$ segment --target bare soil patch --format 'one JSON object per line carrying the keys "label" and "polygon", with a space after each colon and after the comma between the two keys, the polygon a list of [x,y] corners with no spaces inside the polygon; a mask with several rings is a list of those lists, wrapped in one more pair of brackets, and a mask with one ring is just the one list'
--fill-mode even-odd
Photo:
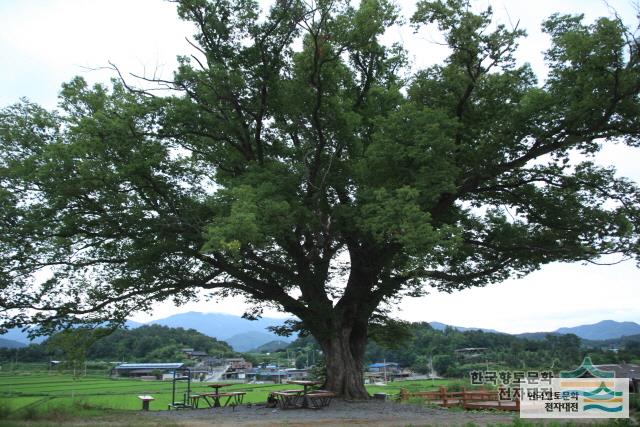
{"label": "bare soil patch", "polygon": [[286,410],[267,408],[263,405],[239,406],[235,408],[220,408],[174,411],[158,411],[139,415],[144,418],[158,420],[158,426],[164,422],[192,427],[209,426],[229,426],[260,427],[283,426],[291,427],[304,426],[385,426],[465,425],[470,423],[480,425],[512,424],[515,416],[509,413],[474,411],[450,410],[415,404],[386,401],[361,401],[353,402],[334,399],[330,406],[319,410],[307,409],[290,409]]}

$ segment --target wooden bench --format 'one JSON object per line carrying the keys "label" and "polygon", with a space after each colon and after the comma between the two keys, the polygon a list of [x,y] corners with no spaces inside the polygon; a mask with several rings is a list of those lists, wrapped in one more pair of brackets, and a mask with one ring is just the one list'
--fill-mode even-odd
{"label": "wooden bench", "polygon": [[243,402],[244,397],[246,394],[246,392],[228,392],[224,393],[220,393],[219,396],[222,397],[227,397],[227,399],[224,404],[225,408],[231,401],[231,405],[234,406],[241,405]]}
{"label": "wooden bench", "polygon": [[333,392],[322,390],[316,390],[312,392],[305,395],[306,398],[310,407],[316,409],[320,409],[329,405],[332,399],[336,396]]}
{"label": "wooden bench", "polygon": [[[191,395],[191,403],[194,408],[198,408],[199,400],[202,399],[206,402],[209,407],[226,407],[231,403],[232,406],[236,406],[242,404],[246,392],[228,392],[224,393],[202,393],[198,395]],[[225,397],[227,398],[222,405],[220,400]]]}
{"label": "wooden bench", "polygon": [[427,401],[444,407],[459,406],[468,409],[491,409],[520,412],[520,403],[519,399],[509,400],[502,400],[500,391],[483,389],[475,390],[468,390],[464,389],[460,392],[447,392],[445,387],[440,387],[439,391],[419,392],[409,392],[405,389],[400,389],[399,400],[406,400],[412,397],[419,397]]}
{"label": "wooden bench", "polygon": [[278,407],[285,409],[298,408],[300,405],[301,398],[303,394],[303,390],[284,390],[282,391],[271,392],[270,396],[276,399]]}
{"label": "wooden bench", "polygon": [[294,394],[301,395],[305,392],[303,390],[299,389],[291,389],[289,390],[278,390],[277,392],[281,393]]}

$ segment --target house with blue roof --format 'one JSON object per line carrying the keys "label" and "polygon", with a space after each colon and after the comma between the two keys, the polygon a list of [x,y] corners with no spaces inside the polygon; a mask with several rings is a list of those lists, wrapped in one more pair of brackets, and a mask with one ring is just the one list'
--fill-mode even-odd
{"label": "house with blue roof", "polygon": [[384,372],[391,373],[400,371],[398,363],[392,362],[386,362],[382,363],[374,363],[367,366],[367,372]]}
{"label": "house with blue roof", "polygon": [[176,370],[180,370],[185,367],[185,363],[122,363],[113,368],[112,373],[118,376],[135,377],[148,377],[157,376],[158,373],[163,374],[171,373]]}

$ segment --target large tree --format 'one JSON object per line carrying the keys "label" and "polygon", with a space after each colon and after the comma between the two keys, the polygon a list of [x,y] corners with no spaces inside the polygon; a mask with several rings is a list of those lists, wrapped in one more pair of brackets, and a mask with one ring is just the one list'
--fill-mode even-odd
{"label": "large tree", "polygon": [[580,16],[553,16],[542,25],[552,44],[546,54],[549,76],[540,83],[528,65],[518,66],[513,58],[522,30],[493,24],[490,10],[475,14],[465,0],[420,1],[411,22],[416,28],[435,24],[443,34],[451,53],[442,64],[412,72],[401,45],[384,45],[380,38],[391,25],[398,25],[398,12],[390,0],[361,0],[356,8],[344,0],[279,0],[263,15],[253,0],[182,0],[176,3],[179,15],[197,26],[192,56],[183,56],[172,80],[133,83],[122,75],[109,86],[89,86],[79,77],[62,87],[59,111],[49,112],[25,100],[0,112],[0,302],[5,327],[39,323],[45,331],[79,323],[121,323],[132,310],[150,310],[158,300],[188,301],[203,293],[216,297],[241,294],[254,304],[253,316],[267,305],[296,315],[300,327],[317,338],[326,358],[328,388],[348,397],[366,397],[361,374],[369,326],[384,319],[384,308],[401,296],[419,294],[428,286],[451,291],[522,276],[549,262],[597,261],[604,254],[639,257],[640,189],[589,160],[602,146],[617,143],[638,146],[640,126],[640,68],[637,42],[616,17],[585,24]]}

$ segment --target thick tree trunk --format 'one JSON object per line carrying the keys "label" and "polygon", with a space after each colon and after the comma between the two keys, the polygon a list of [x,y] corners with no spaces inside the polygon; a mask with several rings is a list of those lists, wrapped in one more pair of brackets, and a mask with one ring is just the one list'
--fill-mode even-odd
{"label": "thick tree trunk", "polygon": [[363,371],[363,361],[367,338],[366,321],[359,326],[346,326],[337,331],[337,335],[327,338],[321,339],[320,342],[324,353],[327,372],[326,382],[324,386],[326,389],[334,392],[345,399],[368,399],[369,395],[364,386]]}
{"label": "thick tree trunk", "polygon": [[353,243],[349,248],[351,268],[344,294],[335,305],[324,312],[322,316],[314,315],[311,322],[307,322],[309,329],[319,342],[324,352],[327,373],[325,388],[346,399],[366,399],[370,397],[364,386],[364,356],[367,342],[368,322],[379,302],[371,291],[377,283],[381,268],[378,255],[367,248]]}

